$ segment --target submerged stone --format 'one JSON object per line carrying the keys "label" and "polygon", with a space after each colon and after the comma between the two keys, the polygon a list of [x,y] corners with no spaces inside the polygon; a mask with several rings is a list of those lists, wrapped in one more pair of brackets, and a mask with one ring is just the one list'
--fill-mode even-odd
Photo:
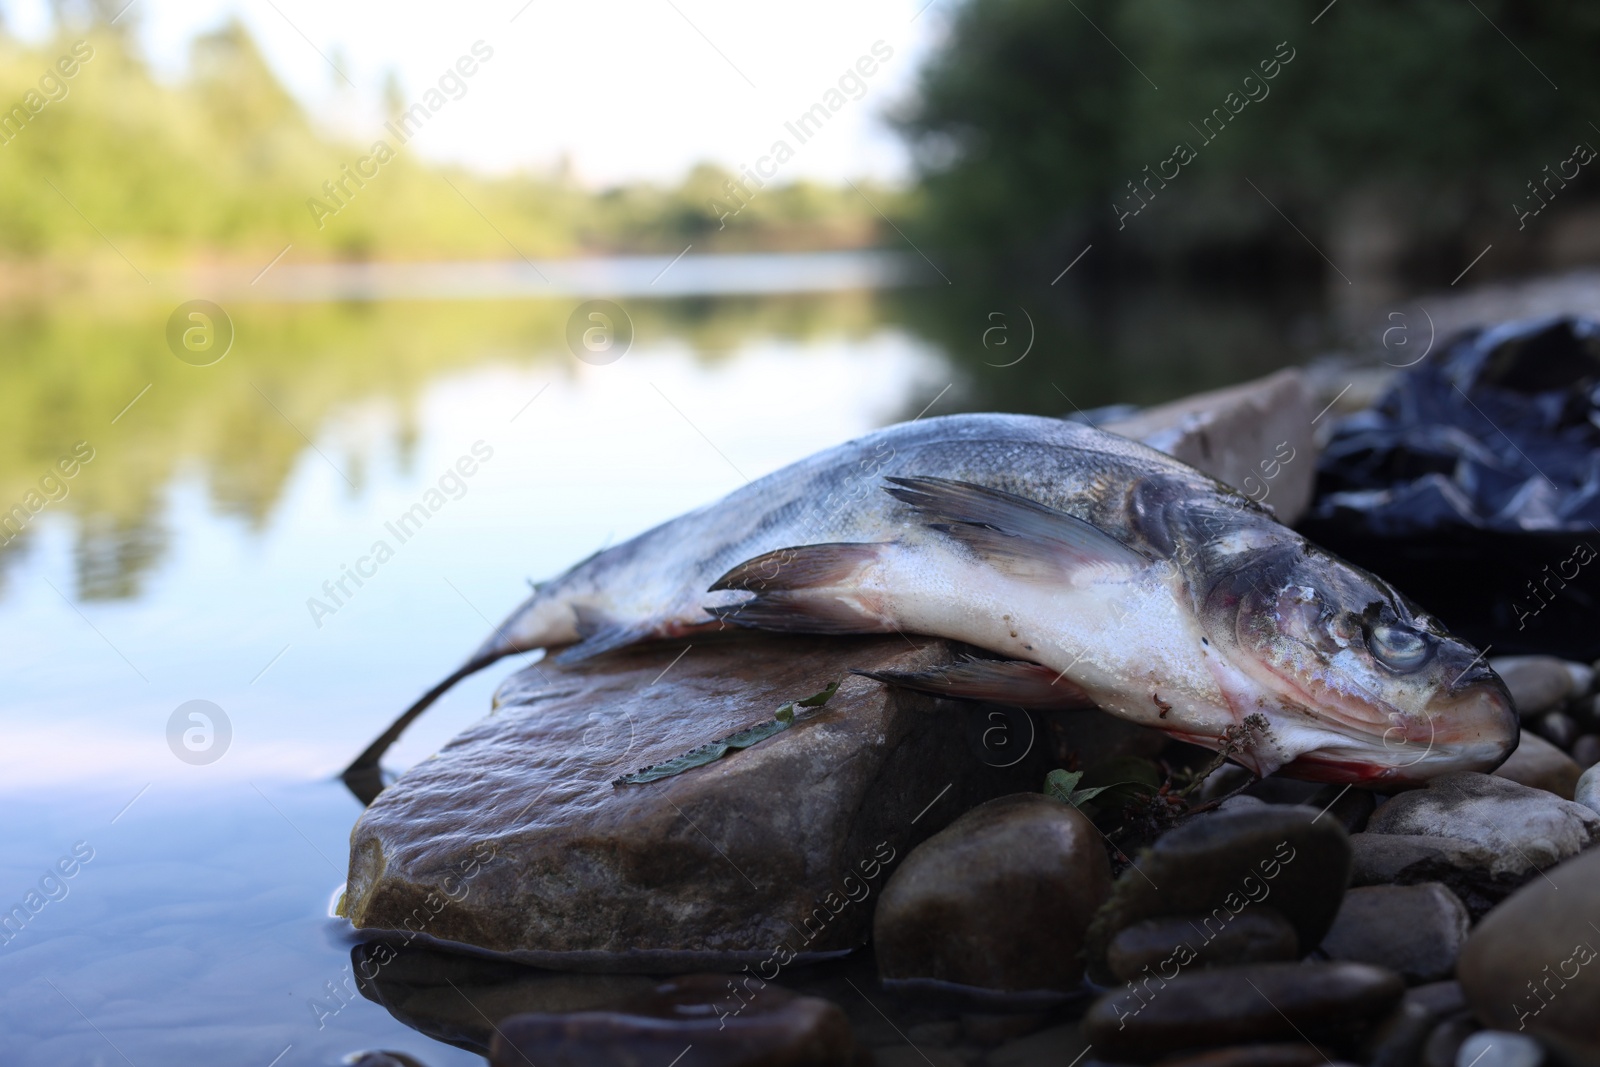
{"label": "submerged stone", "polygon": [[846,1067],[857,1059],[856,1045],[845,1012],[828,1000],[800,995],[768,983],[741,983],[738,975],[688,975],[665,982],[648,997],[615,1010],[560,1014],[521,1014],[500,1021],[489,1051],[490,1067],[636,1067],[647,1064],[672,1064],[676,1067]]}

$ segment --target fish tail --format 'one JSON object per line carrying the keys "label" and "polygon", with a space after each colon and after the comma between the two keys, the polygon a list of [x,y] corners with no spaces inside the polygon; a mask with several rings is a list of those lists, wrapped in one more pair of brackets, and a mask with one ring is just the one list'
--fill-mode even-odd
{"label": "fish tail", "polygon": [[376,772],[381,757],[411,723],[456,683],[513,651],[508,649],[494,654],[474,656],[455,671],[431,688],[396,718],[340,775],[348,782],[353,776],[364,776]]}
{"label": "fish tail", "polygon": [[382,788],[379,767],[380,759],[414,720],[458,682],[508,655],[573,641],[570,609],[542,590],[537,590],[524,601],[462,665],[427,691],[405,710],[342,772],[341,779],[365,801],[369,802]]}

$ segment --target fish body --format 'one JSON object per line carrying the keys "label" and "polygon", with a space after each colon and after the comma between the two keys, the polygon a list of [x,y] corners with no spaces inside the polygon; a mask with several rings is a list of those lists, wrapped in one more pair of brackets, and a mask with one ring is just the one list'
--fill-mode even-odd
{"label": "fish body", "polygon": [[1237,491],[1145,445],[1077,423],[1022,415],[976,414],[934,418],[891,427],[818,453],[590,558],[536,589],[451,680],[512,652],[568,646],[557,658],[573,660],[639,641],[734,627],[809,633],[917,633],[957,639],[1002,658],[969,661],[918,675],[874,677],[928,691],[1042,707],[1091,706],[1231,755],[1258,773],[1283,772],[1319,780],[1404,784],[1450,770],[1493,768],[1516,746],[1516,719],[1505,688],[1475,653],[1381,580],[1315,547]]}

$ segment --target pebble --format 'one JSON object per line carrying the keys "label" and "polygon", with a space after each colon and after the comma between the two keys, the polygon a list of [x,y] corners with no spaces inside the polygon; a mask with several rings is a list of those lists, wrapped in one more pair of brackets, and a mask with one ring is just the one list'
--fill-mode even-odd
{"label": "pebble", "polygon": [[1088,1043],[1083,1037],[1079,1026],[1075,1022],[1049,1028],[1006,1043],[988,1053],[983,1062],[984,1067],[1037,1067],[1042,1064],[1068,1064],[1078,1061],[1087,1048]]}
{"label": "pebble", "polygon": [[1320,1067],[1329,1061],[1324,1051],[1303,1041],[1278,1043],[1241,1045],[1161,1060],[1158,1067]]}
{"label": "pebble", "polygon": [[1094,1003],[1084,1017],[1084,1031],[1099,1055],[1112,1060],[1145,1060],[1186,1050],[1221,1047],[1246,1042],[1314,1040],[1330,1035],[1347,1035],[1353,1028],[1387,1014],[1402,998],[1405,987],[1398,975],[1379,967],[1343,962],[1306,964],[1290,963],[1257,964],[1183,974],[1171,980],[1147,979],[1132,987],[1114,990]]}
{"label": "pebble", "polygon": [[[1351,835],[1353,861],[1352,886],[1408,885],[1436,881],[1445,885],[1464,903],[1473,919],[1481,917],[1528,879],[1538,876],[1533,864],[1517,855],[1498,854],[1483,846],[1455,838],[1415,835],[1368,833]],[[1507,859],[1513,861],[1509,870],[1502,865]],[[1490,869],[1502,863],[1500,871]]]}
{"label": "pebble", "polygon": [[1575,788],[1574,797],[1575,802],[1595,812],[1600,815],[1600,763],[1587,769],[1580,777]]}
{"label": "pebble", "polygon": [[1403,886],[1373,886],[1348,890],[1332,927],[1320,946],[1330,959],[1376,964],[1395,971],[1411,983],[1433,982],[1453,975],[1457,958],[1468,932],[1470,920],[1466,907],[1448,888],[1437,882]]}
{"label": "pebble", "polygon": [[1579,726],[1571,716],[1559,711],[1545,713],[1539,718],[1536,727],[1538,734],[1553,745],[1564,751],[1569,750],[1579,735]]}
{"label": "pebble", "polygon": [[1531,865],[1543,869],[1573,855],[1600,837],[1600,817],[1585,807],[1507,779],[1474,772],[1457,772],[1434,777],[1425,788],[1398,795],[1379,808],[1368,823],[1368,833],[1414,835],[1457,838],[1488,851],[1491,873],[1521,873]]}
{"label": "pebble", "polygon": [[1110,866],[1099,830],[1077,809],[1039,793],[1025,793],[1002,797],[976,807],[911,851],[885,886],[876,907],[873,934],[879,970],[884,979],[929,979],[995,991],[1074,990],[1081,982],[1083,935],[1092,915],[1110,894]]}
{"label": "pebble", "polygon": [[1438,1024],[1429,1035],[1423,1047],[1421,1061],[1423,1067],[1455,1067],[1456,1057],[1461,1046],[1467,1037],[1481,1028],[1470,1012],[1465,1012],[1449,1018]]}
{"label": "pebble", "polygon": [[1540,1067],[1544,1060],[1544,1051],[1537,1041],[1523,1034],[1502,1031],[1484,1030],[1472,1034],[1463,1041],[1456,1055],[1455,1067]]}
{"label": "pebble", "polygon": [[1210,774],[1203,782],[1199,796],[1202,801],[1210,801],[1247,786],[1253,781],[1254,775],[1244,768],[1232,763],[1224,763]]}
{"label": "pebble", "polygon": [[1422,1048],[1430,1034],[1443,1019],[1464,1013],[1466,1009],[1465,995],[1457,981],[1445,981],[1426,984],[1409,989],[1398,1007],[1379,1026],[1370,1037],[1365,1047],[1368,1067],[1411,1067],[1418,1062]]}
{"label": "pebble", "polygon": [[1165,916],[1206,916],[1208,933],[1220,929],[1251,905],[1266,905],[1280,912],[1295,928],[1300,946],[1318,945],[1333,920],[1349,876],[1351,859],[1348,836],[1339,824],[1306,807],[1269,805],[1202,815],[1168,832],[1133,859],[1133,865],[1119,876],[1109,899],[1090,927],[1085,952],[1091,978],[1103,983],[1115,981],[1106,957],[1111,941],[1120,931],[1143,920]]}
{"label": "pebble", "polygon": [[1544,872],[1544,876],[1530,881],[1480,921],[1467,940],[1458,965],[1458,975],[1474,1013],[1493,1029],[1535,1034],[1545,1040],[1570,1043],[1585,1051],[1564,1058],[1594,1063],[1600,1055],[1600,934],[1593,925],[1600,912],[1600,851],[1594,849]]}
{"label": "pebble", "polygon": [[1571,754],[1575,762],[1581,767],[1586,769],[1600,762],[1600,735],[1592,734],[1583,734],[1576,739],[1572,745]]}
{"label": "pebble", "polygon": [[1341,823],[1347,831],[1353,833],[1362,830],[1376,805],[1375,796],[1367,790],[1334,784],[1321,784],[1274,777],[1269,777],[1252,784],[1243,795],[1258,798],[1272,804],[1295,804],[1309,807]]}
{"label": "pebble", "polygon": [[1571,757],[1537,733],[1523,729],[1518,747],[1505,762],[1494,772],[1495,776],[1547,791],[1568,800],[1572,799],[1574,786],[1582,769]]}
{"label": "pebble", "polygon": [[683,1058],[681,1067],[823,1067],[852,1062],[858,1053],[845,1012],[828,1000],[800,995],[754,978],[755,987],[744,987],[746,1000],[728,991],[730,982],[740,988],[742,976],[706,974],[674,978],[658,986],[652,996],[616,1010],[557,1014],[534,1013],[513,1015],[500,1021],[489,1049],[490,1067],[524,1067],[531,1062],[543,1067],[633,1067],[640,1063],[671,1063],[691,1046],[693,1055]]}
{"label": "pebble", "polygon": [[1501,657],[1489,659],[1489,665],[1507,685],[1519,715],[1525,719],[1559,707],[1571,696],[1580,695],[1575,686],[1577,680],[1567,668],[1567,663],[1555,657],[1539,655]]}
{"label": "pebble", "polygon": [[1163,917],[1141,921],[1122,930],[1113,938],[1107,956],[1109,968],[1119,981],[1133,981],[1149,968],[1149,973],[1159,973],[1168,959],[1194,957],[1187,965],[1201,968],[1249,963],[1291,961],[1300,957],[1298,939],[1294,926],[1278,912],[1267,906],[1248,907],[1220,929],[1213,920],[1208,941],[1205,915]]}
{"label": "pebble", "polygon": [[1572,698],[1581,697],[1589,693],[1593,688],[1595,677],[1595,670],[1592,665],[1571,661],[1562,661],[1571,678],[1573,687]]}

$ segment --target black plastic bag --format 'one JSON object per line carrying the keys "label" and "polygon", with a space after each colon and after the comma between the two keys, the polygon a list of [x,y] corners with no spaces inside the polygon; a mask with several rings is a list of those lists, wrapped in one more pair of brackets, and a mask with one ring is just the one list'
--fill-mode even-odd
{"label": "black plastic bag", "polygon": [[1301,528],[1314,540],[1389,579],[1462,636],[1502,653],[1544,651],[1588,660],[1600,656],[1600,378],[1600,320],[1563,316],[1470,330],[1401,374],[1373,407],[1340,421],[1319,461],[1316,499]]}

